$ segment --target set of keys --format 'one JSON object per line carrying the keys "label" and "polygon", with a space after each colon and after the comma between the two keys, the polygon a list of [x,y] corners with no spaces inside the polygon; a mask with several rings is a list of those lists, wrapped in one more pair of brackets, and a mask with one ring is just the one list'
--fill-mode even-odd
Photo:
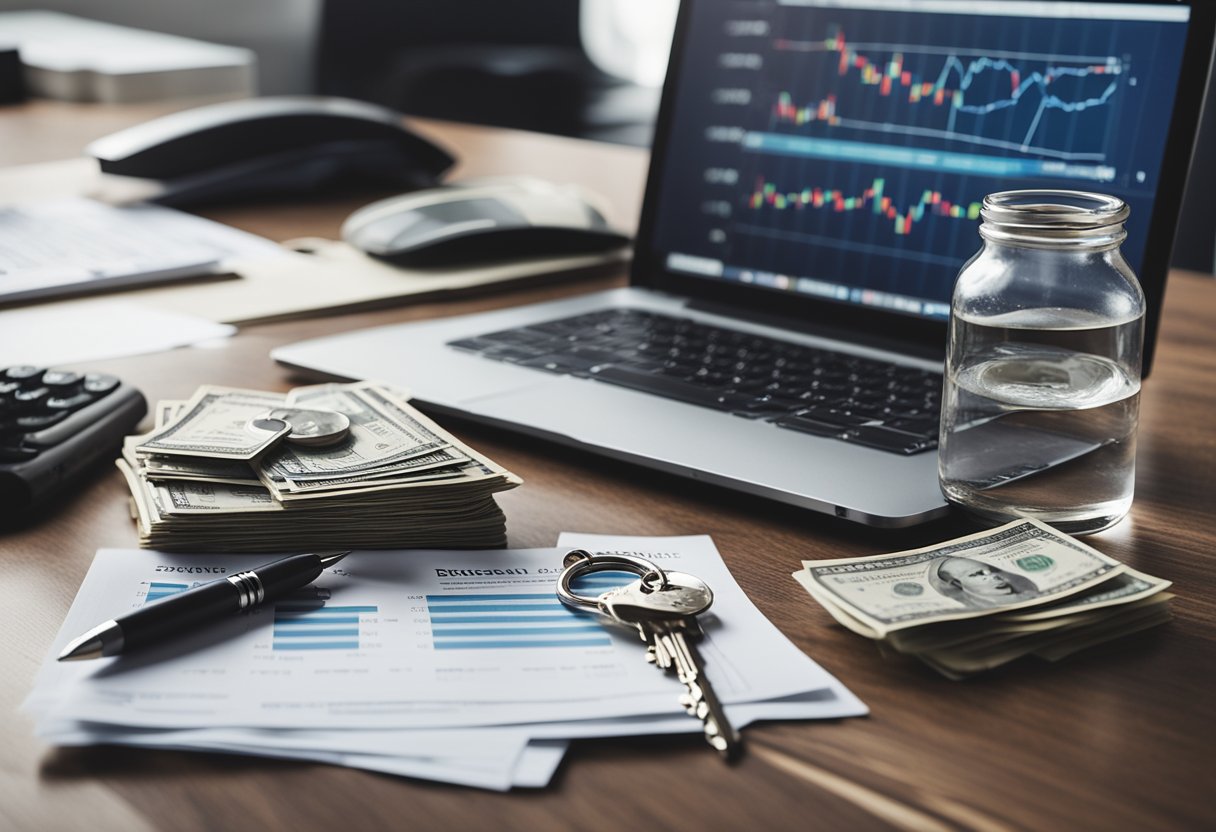
{"label": "set of keys", "polygon": [[[742,738],[731,725],[718,698],[705,674],[703,662],[694,644],[703,634],[696,617],[710,608],[714,594],[703,581],[689,574],[664,570],[643,558],[613,554],[594,555],[578,548],[567,553],[563,560],[564,569],[558,579],[557,594],[562,603],[575,609],[594,611],[613,623],[636,631],[647,646],[647,661],[667,672],[674,672],[685,689],[679,700],[688,713],[701,721],[706,741],[728,760],[736,758],[742,749]],[[570,586],[578,577],[601,571],[624,571],[639,575],[637,579],[593,598],[576,594]]]}

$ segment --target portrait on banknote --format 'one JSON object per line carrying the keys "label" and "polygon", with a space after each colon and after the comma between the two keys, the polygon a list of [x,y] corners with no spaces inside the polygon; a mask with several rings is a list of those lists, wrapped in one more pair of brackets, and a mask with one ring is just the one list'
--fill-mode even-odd
{"label": "portrait on banknote", "polygon": [[970,608],[983,609],[1015,604],[1037,595],[1040,589],[1031,579],[968,557],[946,556],[935,559],[930,563],[927,576],[930,586],[940,594],[957,601]]}

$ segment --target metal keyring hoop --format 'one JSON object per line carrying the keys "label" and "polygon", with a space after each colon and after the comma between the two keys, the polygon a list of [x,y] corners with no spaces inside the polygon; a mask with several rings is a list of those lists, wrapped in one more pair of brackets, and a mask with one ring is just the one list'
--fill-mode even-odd
{"label": "metal keyring hoop", "polygon": [[626,571],[637,575],[643,580],[643,591],[657,591],[667,585],[666,573],[658,566],[642,558],[618,554],[603,554],[595,555],[583,549],[573,549],[563,557],[564,568],[558,579],[556,592],[560,600],[568,606],[587,609],[598,609],[598,599],[577,594],[570,587],[571,582],[576,578],[597,572],[616,570]]}

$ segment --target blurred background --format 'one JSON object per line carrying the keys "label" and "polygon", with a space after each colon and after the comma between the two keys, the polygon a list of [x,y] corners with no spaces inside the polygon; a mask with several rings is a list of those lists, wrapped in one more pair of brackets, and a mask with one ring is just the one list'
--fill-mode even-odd
{"label": "blurred background", "polygon": [[[0,0],[0,10],[46,10],[249,49],[256,55],[256,91],[263,95],[318,93],[348,96],[373,101],[416,115],[510,127],[648,147],[650,143],[678,0],[285,0],[216,0],[190,4],[148,0],[46,0],[37,4]],[[1209,84],[1201,131],[1183,207],[1173,261],[1176,267],[1216,272],[1216,214],[1207,204],[1216,190],[1216,84]]]}

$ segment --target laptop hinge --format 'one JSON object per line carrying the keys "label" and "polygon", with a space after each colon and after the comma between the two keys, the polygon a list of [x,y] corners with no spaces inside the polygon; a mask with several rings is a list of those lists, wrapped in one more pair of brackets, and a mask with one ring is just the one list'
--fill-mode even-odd
{"label": "laptop hinge", "polygon": [[726,317],[745,320],[749,322],[797,332],[933,361],[943,361],[945,353],[945,344],[928,344],[924,342],[865,332],[835,326],[819,321],[807,321],[701,300],[688,299],[686,304],[687,308],[697,311]]}

